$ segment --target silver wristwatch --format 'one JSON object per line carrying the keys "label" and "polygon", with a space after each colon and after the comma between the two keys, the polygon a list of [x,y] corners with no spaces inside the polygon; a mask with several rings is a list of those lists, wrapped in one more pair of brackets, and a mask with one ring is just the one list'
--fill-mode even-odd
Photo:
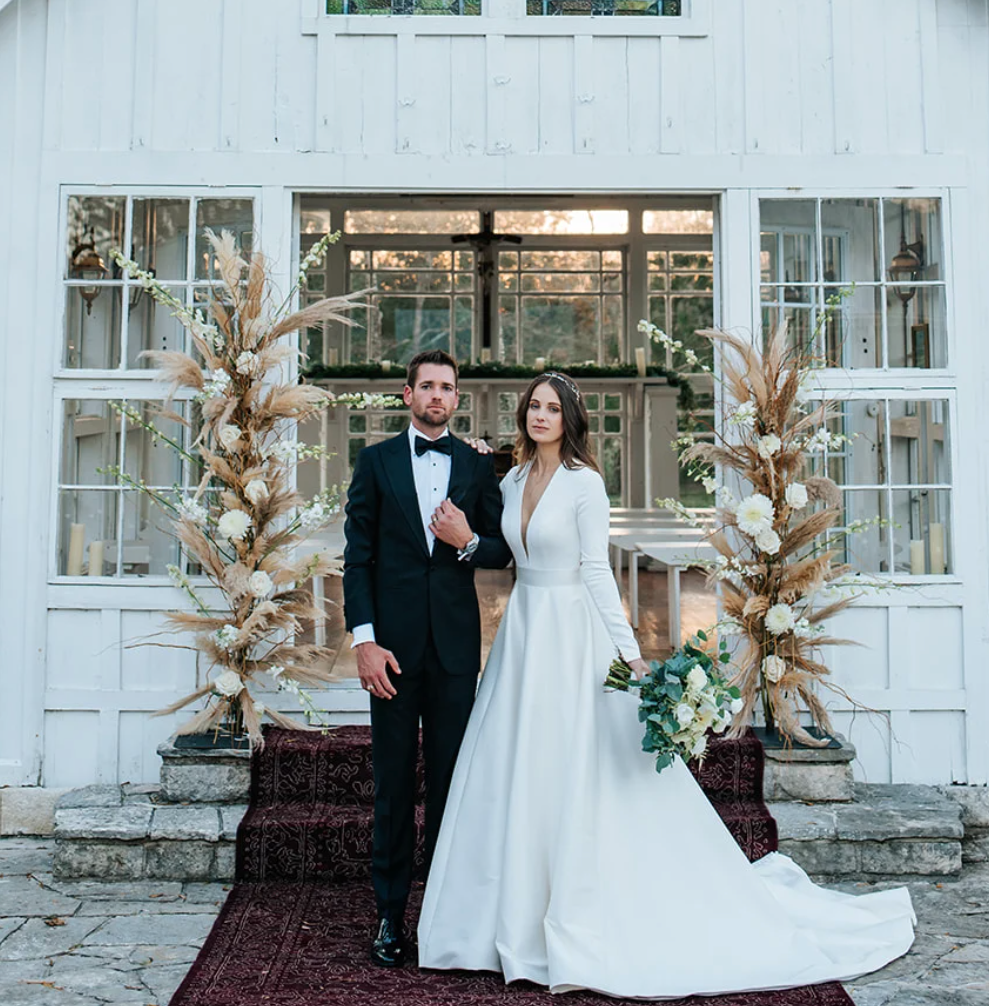
{"label": "silver wristwatch", "polygon": [[478,534],[474,532],[471,539],[462,549],[459,549],[457,554],[458,560],[462,560],[470,558],[476,551],[479,545],[480,541]]}

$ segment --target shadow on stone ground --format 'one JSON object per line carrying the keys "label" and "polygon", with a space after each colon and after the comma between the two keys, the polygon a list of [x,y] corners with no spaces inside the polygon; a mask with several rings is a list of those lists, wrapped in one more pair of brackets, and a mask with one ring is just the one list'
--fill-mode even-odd
{"label": "shadow on stone ground", "polygon": [[[55,881],[51,874],[53,843],[48,840],[0,838],[0,1005],[5,1006],[105,1006],[109,1004],[166,1005],[201,947],[230,885],[168,882]],[[919,920],[917,938],[909,954],[882,970],[846,985],[857,1006],[983,1006],[989,1005],[989,864],[969,864],[957,879],[909,881]],[[856,894],[897,885],[893,883],[845,883],[827,886]]]}

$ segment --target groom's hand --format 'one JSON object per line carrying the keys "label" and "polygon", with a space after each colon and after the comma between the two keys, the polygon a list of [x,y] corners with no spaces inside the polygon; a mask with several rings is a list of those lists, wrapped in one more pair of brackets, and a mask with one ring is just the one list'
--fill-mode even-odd
{"label": "groom's hand", "polygon": [[362,687],[372,695],[380,699],[390,699],[396,695],[397,691],[388,677],[387,671],[389,664],[395,674],[401,674],[401,670],[393,653],[371,641],[359,644],[356,648],[358,671]]}
{"label": "groom's hand", "polygon": [[462,549],[473,539],[473,533],[467,521],[465,514],[448,499],[445,499],[435,511],[431,519],[431,527],[437,538],[458,549]]}

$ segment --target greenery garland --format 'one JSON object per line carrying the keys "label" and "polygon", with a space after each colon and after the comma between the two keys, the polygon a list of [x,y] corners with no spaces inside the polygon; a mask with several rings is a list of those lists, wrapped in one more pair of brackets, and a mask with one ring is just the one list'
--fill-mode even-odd
{"label": "greenery garland", "polygon": [[[394,364],[387,373],[378,362],[338,365],[314,364],[302,371],[301,377],[308,381],[342,379],[381,380],[396,380],[404,377],[404,368]],[[498,362],[476,362],[459,365],[459,376],[463,379],[531,379],[544,372],[527,365],[509,364]],[[573,364],[560,369],[572,378],[635,378],[639,376],[636,366],[632,364],[604,366],[589,364]],[[679,389],[678,408],[689,412],[695,407],[696,401],[693,389],[687,376],[660,366],[650,365],[647,369],[646,377],[664,379],[668,385]]]}

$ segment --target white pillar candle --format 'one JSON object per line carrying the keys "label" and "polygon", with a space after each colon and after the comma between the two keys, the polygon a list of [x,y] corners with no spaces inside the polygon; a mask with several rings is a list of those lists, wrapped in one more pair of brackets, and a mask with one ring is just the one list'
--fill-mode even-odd
{"label": "white pillar candle", "polygon": [[70,576],[82,576],[84,547],[85,525],[80,523],[72,523],[70,527],[70,534],[67,558],[66,574]]}
{"label": "white pillar candle", "polygon": [[335,347],[328,348],[327,358],[328,356],[327,362],[329,366],[337,367],[339,360],[339,350]]}
{"label": "white pillar candle", "polygon": [[925,544],[923,540],[910,540],[910,573],[914,575],[923,575],[926,571],[925,548]]}
{"label": "white pillar candle", "polygon": [[646,377],[646,353],[645,348],[641,347],[635,348],[635,358],[638,375],[641,377]]}
{"label": "white pillar candle", "polygon": [[383,359],[381,362],[381,369],[384,374],[389,374],[391,370],[391,361],[387,359]]}
{"label": "white pillar candle", "polygon": [[480,352],[480,363],[487,363],[491,362],[491,351],[490,347],[483,347]]}
{"label": "white pillar candle", "polygon": [[545,369],[546,361],[544,357],[537,357],[534,363],[534,367],[536,371],[542,371]]}
{"label": "white pillar candle", "polygon": [[945,549],[944,528],[943,524],[932,522],[929,526],[929,535],[931,566],[930,572],[935,575],[943,575],[946,569],[945,558]]}
{"label": "white pillar candle", "polygon": [[103,573],[104,551],[104,544],[102,540],[91,542],[89,546],[88,576],[101,576]]}

